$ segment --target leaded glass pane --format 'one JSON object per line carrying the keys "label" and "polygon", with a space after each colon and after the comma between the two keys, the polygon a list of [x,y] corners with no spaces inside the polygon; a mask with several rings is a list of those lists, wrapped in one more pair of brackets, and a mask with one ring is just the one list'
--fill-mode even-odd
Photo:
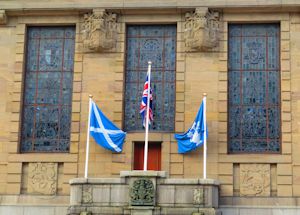
{"label": "leaded glass pane", "polygon": [[279,48],[279,24],[231,24],[229,27],[229,72],[228,77],[229,85],[229,108],[228,112],[229,118],[228,124],[229,152],[235,153],[244,152],[252,153],[273,152],[280,152],[280,77]]}
{"label": "leaded glass pane", "polygon": [[148,65],[148,61],[152,61],[152,77],[151,79],[153,91],[153,107],[154,121],[150,129],[157,131],[174,131],[175,111],[175,76],[176,54],[176,26],[172,25],[136,25],[134,26],[128,26],[127,31],[126,71],[125,80],[126,85],[125,92],[125,121],[124,119],[125,130],[132,131],[143,130],[141,117],[139,113],[139,108]]}
{"label": "leaded glass pane", "polygon": [[74,27],[28,27],[26,68],[24,90],[24,103],[22,124],[21,147],[21,152],[69,152],[71,113],[72,84],[73,74],[74,53],[75,41],[75,31]]}

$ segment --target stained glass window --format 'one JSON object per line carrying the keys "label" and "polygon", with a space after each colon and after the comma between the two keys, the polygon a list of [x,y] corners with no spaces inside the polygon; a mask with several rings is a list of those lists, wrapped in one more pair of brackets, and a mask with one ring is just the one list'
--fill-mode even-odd
{"label": "stained glass window", "polygon": [[229,152],[234,153],[261,153],[265,152],[276,153],[280,152],[280,136],[281,131],[280,126],[280,59],[279,55],[280,49],[280,28],[279,24],[231,24],[229,27],[229,72],[228,76],[229,84],[229,111],[228,124]]}
{"label": "stained glass window", "polygon": [[126,64],[125,91],[125,118],[124,122],[125,130],[132,131],[143,130],[142,121],[139,111],[140,103],[142,96],[143,88],[146,78],[147,69],[148,65],[147,61],[152,61],[151,85],[153,90],[153,109],[154,119],[153,123],[150,127],[150,130],[159,131],[174,131],[175,111],[175,79],[176,57],[176,25],[134,25],[127,27],[127,41]]}
{"label": "stained glass window", "polygon": [[75,37],[75,27],[28,27],[27,32],[27,41],[26,62],[23,107],[22,129],[21,138],[21,152],[68,152],[70,139],[71,107],[73,72]]}

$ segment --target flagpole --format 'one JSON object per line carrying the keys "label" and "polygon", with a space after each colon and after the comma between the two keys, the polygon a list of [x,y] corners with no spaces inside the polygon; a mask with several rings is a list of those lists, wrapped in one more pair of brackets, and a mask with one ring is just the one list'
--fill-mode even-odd
{"label": "flagpole", "polygon": [[207,137],[206,120],[206,100],[207,94],[205,93],[203,93],[203,109],[204,115],[203,113],[204,129],[204,140],[203,157],[203,178],[205,179],[208,177],[206,176],[207,170],[206,171],[207,164]]}
{"label": "flagpole", "polygon": [[144,166],[143,170],[146,171],[147,171],[148,152],[148,140],[149,122],[149,113],[150,99],[151,81],[151,61],[149,61],[148,64],[148,72],[147,70],[148,76],[148,83],[147,100],[146,118],[146,125],[145,138],[144,155]]}
{"label": "flagpole", "polygon": [[86,155],[85,166],[85,170],[84,177],[87,178],[88,176],[88,169],[89,153],[89,147],[90,131],[90,122],[91,114],[92,98],[94,96],[90,95],[89,96],[89,104],[88,119],[87,130],[87,134],[86,151]]}

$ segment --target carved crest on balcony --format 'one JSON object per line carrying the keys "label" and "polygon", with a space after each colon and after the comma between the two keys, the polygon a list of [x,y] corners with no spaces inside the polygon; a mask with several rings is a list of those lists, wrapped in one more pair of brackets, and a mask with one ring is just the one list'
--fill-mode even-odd
{"label": "carved crest on balcony", "polygon": [[154,196],[155,194],[153,182],[149,179],[143,178],[142,179],[138,179],[134,181],[132,186],[131,189],[130,195],[131,205],[136,206],[153,206],[154,204]]}
{"label": "carved crest on balcony", "polygon": [[105,11],[104,9],[95,9],[92,13],[84,14],[84,20],[82,34],[83,32],[83,42],[85,51],[102,52],[112,51],[115,49],[117,41],[117,15],[113,13]]}
{"label": "carved crest on balcony", "polygon": [[86,204],[87,203],[92,203],[93,201],[93,193],[92,186],[90,185],[83,185],[82,194],[82,203]]}
{"label": "carved crest on balcony", "polygon": [[6,24],[7,23],[7,19],[6,12],[5,10],[0,10],[0,26],[2,24]]}
{"label": "carved crest on balcony", "polygon": [[211,11],[205,7],[203,8],[196,8],[194,13],[186,13],[185,18],[186,18],[184,27],[185,27],[184,31],[184,35],[186,51],[190,52],[197,51],[205,51],[209,50],[218,46],[219,34],[219,13],[215,11]]}
{"label": "carved crest on balcony", "polygon": [[197,205],[203,205],[204,203],[204,189],[202,188],[197,188],[199,189],[194,189],[194,204]]}

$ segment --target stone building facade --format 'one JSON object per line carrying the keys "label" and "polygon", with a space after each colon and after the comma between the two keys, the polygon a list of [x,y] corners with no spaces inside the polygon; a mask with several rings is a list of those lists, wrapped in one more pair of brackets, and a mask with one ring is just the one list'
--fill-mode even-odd
{"label": "stone building facade", "polygon": [[[194,0],[137,1],[131,0],[89,1],[37,1],[5,0],[0,2],[0,198],[0,214],[66,214],[70,190],[69,180],[83,176],[84,168],[89,94],[93,95],[95,101],[108,118],[121,128],[128,131],[122,154],[112,153],[91,142],[89,177],[119,177],[121,170],[133,170],[136,144],[144,141],[144,134],[136,124],[139,120],[134,106],[140,99],[147,59],[152,60],[157,71],[157,103],[156,126],[149,134],[150,143],[159,143],[161,160],[160,169],[167,172],[170,178],[202,178],[202,147],[188,154],[178,154],[174,133],[184,133],[191,125],[201,103],[203,93],[207,93],[208,149],[208,177],[220,180],[220,208],[223,214],[298,214],[300,191],[300,147],[299,139],[300,102],[300,53],[300,2],[293,0],[278,1]],[[143,79],[134,82],[134,74],[138,74]],[[148,38],[143,48],[139,47],[143,38]],[[157,44],[152,39],[162,42]],[[163,67],[158,65],[161,60]]]}

